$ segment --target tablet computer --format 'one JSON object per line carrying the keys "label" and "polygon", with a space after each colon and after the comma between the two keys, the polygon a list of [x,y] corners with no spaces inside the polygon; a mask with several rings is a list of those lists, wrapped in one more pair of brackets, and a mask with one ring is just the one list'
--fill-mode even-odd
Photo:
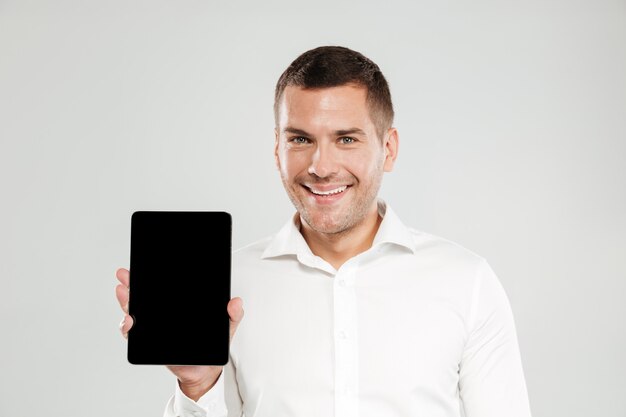
{"label": "tablet computer", "polygon": [[224,365],[228,362],[229,342],[229,319],[226,307],[230,299],[231,254],[232,220],[229,213],[221,211],[136,211],[131,216],[129,312],[135,322],[128,335],[128,361],[133,364],[176,365]]}

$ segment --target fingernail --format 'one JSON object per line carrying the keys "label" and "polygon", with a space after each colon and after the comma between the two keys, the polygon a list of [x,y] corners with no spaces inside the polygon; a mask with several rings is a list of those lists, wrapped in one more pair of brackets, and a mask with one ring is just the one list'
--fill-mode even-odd
{"label": "fingernail", "polygon": [[125,316],[121,321],[119,325],[120,330],[122,329],[125,324]]}

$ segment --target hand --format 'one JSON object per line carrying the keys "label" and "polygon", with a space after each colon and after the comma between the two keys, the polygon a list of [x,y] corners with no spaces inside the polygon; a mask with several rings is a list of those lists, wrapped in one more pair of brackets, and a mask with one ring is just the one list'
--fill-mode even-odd
{"label": "hand", "polygon": [[[223,370],[223,366],[166,366],[178,378],[180,387],[186,396],[196,401],[214,385]],[[117,299],[125,315],[120,325],[120,330],[126,339],[128,334],[133,325],[133,318],[128,314],[130,271],[120,267],[116,272],[116,277],[120,282],[115,289]],[[241,321],[243,317],[243,303],[240,297],[234,297],[228,302],[227,309],[230,319],[230,339],[232,339],[238,325]]]}

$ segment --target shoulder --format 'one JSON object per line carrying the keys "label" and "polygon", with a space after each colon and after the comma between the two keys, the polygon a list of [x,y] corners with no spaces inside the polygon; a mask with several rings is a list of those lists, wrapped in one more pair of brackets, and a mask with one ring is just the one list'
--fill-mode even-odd
{"label": "shoulder", "polygon": [[253,260],[260,260],[262,255],[267,247],[268,247],[274,236],[268,236],[243,246],[238,248],[233,251],[232,255],[234,261],[239,262],[243,262]]}
{"label": "shoulder", "polygon": [[389,206],[385,204],[385,214],[381,225],[380,242],[389,242],[410,250],[416,263],[423,266],[438,266],[445,268],[461,267],[466,271],[485,261],[481,256],[457,242],[410,226],[404,222]]}
{"label": "shoulder", "polygon": [[456,265],[475,268],[480,267],[487,262],[484,257],[469,249],[463,245],[455,241],[417,229],[408,227],[408,230],[411,236],[412,245],[412,249],[415,256],[420,259],[430,259],[434,262],[441,262],[450,265]]}

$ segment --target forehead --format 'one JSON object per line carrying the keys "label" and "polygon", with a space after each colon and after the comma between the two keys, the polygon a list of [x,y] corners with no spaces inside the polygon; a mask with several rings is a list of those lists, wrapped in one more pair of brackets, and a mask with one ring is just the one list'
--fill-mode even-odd
{"label": "forehead", "polygon": [[336,124],[341,122],[363,126],[371,124],[367,101],[367,89],[361,86],[349,84],[335,87],[312,89],[307,89],[295,86],[289,86],[285,88],[278,107],[278,120],[281,125],[299,123],[331,123]]}

